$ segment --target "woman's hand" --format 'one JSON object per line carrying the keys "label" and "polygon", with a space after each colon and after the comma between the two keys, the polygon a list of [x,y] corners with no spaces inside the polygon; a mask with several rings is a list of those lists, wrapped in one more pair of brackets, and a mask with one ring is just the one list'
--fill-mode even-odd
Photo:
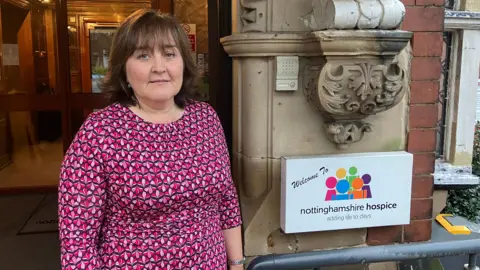
{"label": "woman's hand", "polygon": [[232,265],[234,266],[230,266],[229,270],[242,270],[246,269],[244,267],[244,265]]}

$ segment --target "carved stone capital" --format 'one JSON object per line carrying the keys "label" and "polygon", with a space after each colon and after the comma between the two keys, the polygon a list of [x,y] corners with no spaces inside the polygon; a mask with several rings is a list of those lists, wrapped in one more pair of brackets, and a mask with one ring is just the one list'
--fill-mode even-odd
{"label": "carved stone capital", "polygon": [[357,142],[363,138],[363,132],[371,132],[371,125],[359,121],[367,117],[387,110],[398,104],[405,95],[407,80],[405,71],[396,63],[390,62],[378,64],[367,60],[354,62],[337,61],[331,60],[322,66],[316,65],[307,65],[305,72],[305,87],[304,91],[306,98],[320,110],[328,120],[326,126],[327,136],[343,150],[351,143]]}
{"label": "carved stone capital", "polygon": [[[399,103],[403,97],[405,92],[405,72],[397,63],[385,64],[371,64],[367,62],[352,64],[336,64],[327,62],[321,70],[317,78],[317,87],[312,84],[306,87],[307,94],[314,101],[318,108],[334,119],[353,119],[363,118],[389,109]],[[308,69],[314,70],[317,68],[308,66]]]}

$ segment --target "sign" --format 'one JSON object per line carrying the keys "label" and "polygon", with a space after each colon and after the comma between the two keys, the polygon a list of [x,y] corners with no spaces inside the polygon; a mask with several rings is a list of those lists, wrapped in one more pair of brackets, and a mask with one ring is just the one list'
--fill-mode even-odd
{"label": "sign", "polygon": [[6,66],[19,66],[19,53],[18,44],[2,44],[3,58],[3,65]]}
{"label": "sign", "polygon": [[408,224],[410,223],[411,188],[412,182],[413,158],[412,154],[400,150],[400,152],[380,152],[304,157],[282,157],[281,166],[282,171],[281,180],[281,227],[285,233],[292,233],[322,231]]}

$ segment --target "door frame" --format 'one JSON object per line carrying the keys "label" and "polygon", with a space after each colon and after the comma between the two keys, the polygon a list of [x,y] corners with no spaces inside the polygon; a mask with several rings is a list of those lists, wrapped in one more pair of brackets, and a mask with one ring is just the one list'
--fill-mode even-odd
{"label": "door frame", "polygon": [[232,158],[233,124],[233,104],[232,59],[225,51],[222,44],[220,42],[220,38],[228,36],[232,34],[232,0],[208,0],[208,13],[209,71],[210,95],[210,103],[216,109],[223,127],[230,155]]}

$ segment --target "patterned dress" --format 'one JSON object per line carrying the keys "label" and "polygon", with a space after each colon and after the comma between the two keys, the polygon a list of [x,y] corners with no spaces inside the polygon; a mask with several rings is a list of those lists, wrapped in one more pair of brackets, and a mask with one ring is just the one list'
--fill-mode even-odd
{"label": "patterned dress", "polygon": [[186,107],[182,118],[169,124],[154,124],[144,120],[122,105],[114,104],[102,110],[92,113],[83,124],[67,152],[61,169],[59,189],[59,233],[61,244],[61,264],[63,269],[227,269],[226,252],[222,230],[242,225],[236,190],[231,178],[229,157],[222,128],[216,113],[207,103],[191,102]]}

